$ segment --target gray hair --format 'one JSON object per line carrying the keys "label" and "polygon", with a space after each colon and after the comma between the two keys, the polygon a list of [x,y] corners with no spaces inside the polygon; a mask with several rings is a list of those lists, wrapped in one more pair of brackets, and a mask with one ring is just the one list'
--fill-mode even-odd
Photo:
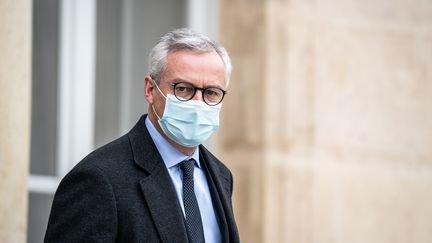
{"label": "gray hair", "polygon": [[203,53],[215,51],[221,58],[225,67],[225,85],[228,86],[232,68],[231,62],[228,54],[225,48],[209,38],[209,37],[186,28],[179,28],[181,29],[176,29],[165,34],[153,48],[150,53],[149,58],[149,73],[154,80],[158,83],[162,74],[166,68],[166,62],[169,52],[176,50],[189,50],[194,52]]}

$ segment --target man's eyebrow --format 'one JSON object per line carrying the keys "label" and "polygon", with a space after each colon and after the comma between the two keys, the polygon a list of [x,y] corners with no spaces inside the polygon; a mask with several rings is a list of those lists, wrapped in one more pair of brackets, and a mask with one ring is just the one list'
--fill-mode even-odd
{"label": "man's eyebrow", "polygon": [[187,83],[193,85],[192,82],[178,78],[174,79],[170,82],[175,83]]}
{"label": "man's eyebrow", "polygon": [[193,86],[193,87],[200,88],[218,88],[224,90],[225,90],[224,87],[223,87],[219,85],[211,85],[203,87],[199,87],[195,86],[192,82],[179,78],[176,78],[169,82],[175,83],[173,84],[180,83],[187,83]]}

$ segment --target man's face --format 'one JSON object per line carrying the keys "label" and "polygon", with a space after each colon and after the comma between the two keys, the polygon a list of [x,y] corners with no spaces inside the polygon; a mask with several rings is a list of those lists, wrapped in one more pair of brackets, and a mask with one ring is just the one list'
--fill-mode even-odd
{"label": "man's face", "polygon": [[[172,83],[187,82],[198,88],[217,87],[225,90],[225,71],[223,62],[219,55],[215,52],[201,53],[196,53],[185,50],[180,50],[169,53],[167,60],[167,64],[165,72],[161,75],[159,87],[165,95],[168,94],[173,94],[173,90]],[[146,86],[151,85],[153,88],[149,94],[146,89],[146,97],[149,103],[153,105],[158,115],[162,117],[165,105],[165,98],[160,93],[155,86],[148,81],[149,77],[146,77]],[[202,94],[200,90],[197,90],[193,99],[202,101]]]}

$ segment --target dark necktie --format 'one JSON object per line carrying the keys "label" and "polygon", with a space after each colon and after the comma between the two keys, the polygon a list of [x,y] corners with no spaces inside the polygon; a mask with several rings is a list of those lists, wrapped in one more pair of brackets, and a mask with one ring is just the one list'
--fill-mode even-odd
{"label": "dark necktie", "polygon": [[181,162],[180,167],[183,173],[183,200],[186,218],[186,224],[189,238],[190,242],[195,243],[205,243],[202,222],[199,208],[196,197],[194,191],[194,168],[195,160],[191,159]]}

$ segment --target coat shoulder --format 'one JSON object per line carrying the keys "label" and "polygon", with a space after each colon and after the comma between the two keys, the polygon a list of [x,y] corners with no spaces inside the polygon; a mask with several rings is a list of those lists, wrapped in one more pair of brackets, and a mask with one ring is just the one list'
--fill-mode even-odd
{"label": "coat shoulder", "polygon": [[68,174],[73,174],[80,171],[98,171],[102,175],[106,176],[109,181],[114,182],[128,176],[132,176],[140,172],[135,165],[133,153],[128,135],[127,134],[109,143],[98,148],[89,154],[78,163]]}

